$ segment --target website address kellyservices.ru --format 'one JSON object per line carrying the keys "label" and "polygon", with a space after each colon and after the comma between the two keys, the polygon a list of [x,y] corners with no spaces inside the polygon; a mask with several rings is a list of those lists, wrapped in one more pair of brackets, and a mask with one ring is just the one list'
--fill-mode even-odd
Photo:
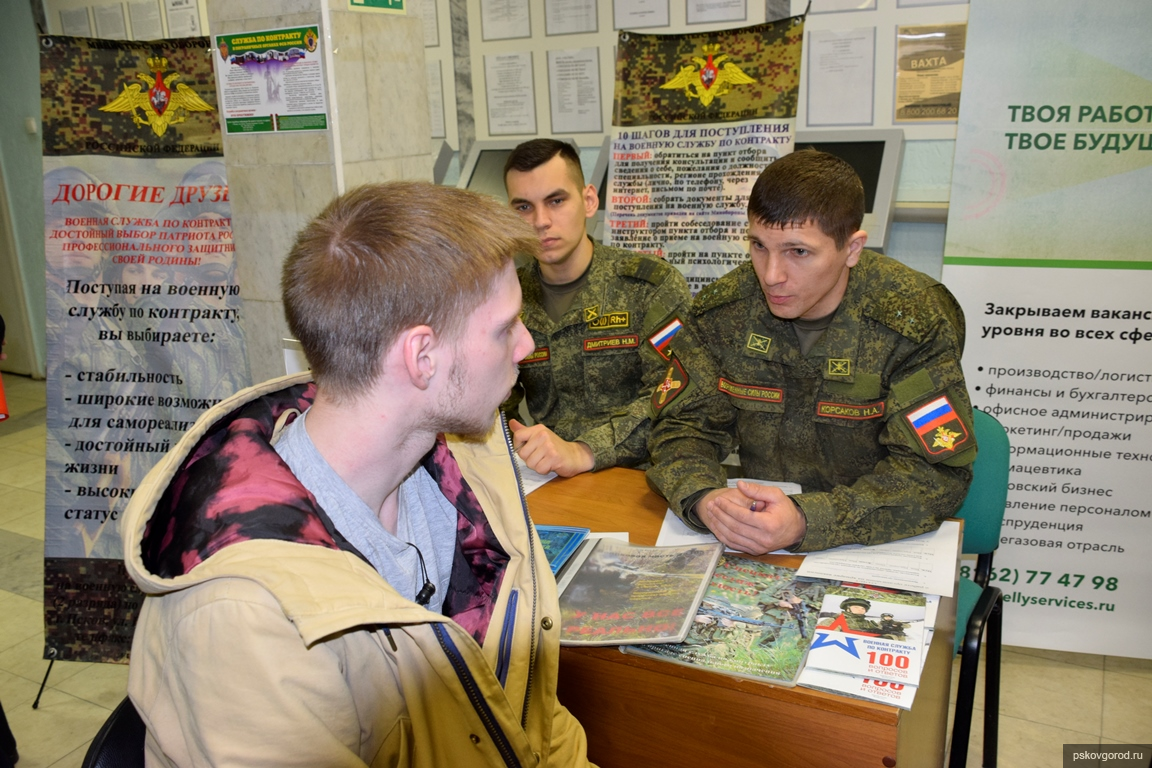
{"label": "website address kellyservices.ru", "polygon": [[1112,612],[1116,608],[1114,603],[1097,602],[1073,599],[1068,597],[1058,598],[1029,595],[1018,591],[1014,591],[1010,593],[1005,592],[1003,596],[1004,602],[1023,606],[1049,606],[1092,611],[1103,611]]}

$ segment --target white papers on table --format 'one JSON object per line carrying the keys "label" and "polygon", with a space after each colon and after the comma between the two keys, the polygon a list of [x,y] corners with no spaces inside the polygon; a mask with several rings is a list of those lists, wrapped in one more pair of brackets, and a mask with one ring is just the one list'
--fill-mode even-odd
{"label": "white papers on table", "polygon": [[536,490],[549,481],[556,478],[557,474],[554,471],[546,474],[541,474],[529,468],[524,461],[519,455],[515,455],[515,461],[518,466],[525,496]]}
{"label": "white papers on table", "polygon": [[960,526],[956,521],[945,521],[937,531],[885,544],[870,546],[850,545],[826,551],[807,554],[798,572],[801,576],[856,582],[878,586],[952,597],[954,589],[957,553],[959,548]]}

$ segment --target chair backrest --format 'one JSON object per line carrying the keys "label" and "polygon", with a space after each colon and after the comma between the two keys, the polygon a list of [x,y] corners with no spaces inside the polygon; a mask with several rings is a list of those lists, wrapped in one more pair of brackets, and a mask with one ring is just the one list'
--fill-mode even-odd
{"label": "chair backrest", "polygon": [[82,763],[82,768],[145,768],[145,744],[146,728],[136,709],[129,698],[125,697],[105,722],[93,740]]}
{"label": "chair backrest", "polygon": [[966,554],[989,554],[997,548],[1007,499],[1010,454],[1007,434],[1003,426],[991,415],[974,409],[973,418],[978,450],[978,454],[973,466],[973,478],[968,494],[956,516],[965,520],[962,552]]}

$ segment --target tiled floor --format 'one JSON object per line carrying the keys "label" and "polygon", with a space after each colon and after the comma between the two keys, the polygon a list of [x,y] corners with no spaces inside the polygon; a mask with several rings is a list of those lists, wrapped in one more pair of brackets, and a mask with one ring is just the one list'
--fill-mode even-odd
{"label": "tiled floor", "polygon": [[[44,507],[45,383],[7,374],[4,381],[11,418],[0,423],[0,696],[20,749],[19,768],[79,767],[89,742],[126,690],[127,667],[115,665],[57,662],[37,710],[30,708],[48,664],[43,660],[42,577]],[[999,765],[1005,768],[1052,768],[1060,765],[1062,743],[1152,743],[1152,661],[1012,648],[1004,653],[1001,701]],[[981,713],[976,713],[968,765],[980,766]],[[982,681],[978,682],[976,706],[983,712]]]}

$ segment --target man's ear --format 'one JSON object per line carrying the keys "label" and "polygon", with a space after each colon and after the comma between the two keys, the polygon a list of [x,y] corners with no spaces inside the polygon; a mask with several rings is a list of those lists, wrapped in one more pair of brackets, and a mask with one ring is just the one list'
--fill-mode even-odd
{"label": "man's ear", "polygon": [[597,190],[595,186],[588,183],[585,187],[582,195],[586,214],[586,218],[590,218],[597,213],[599,206],[599,199]]}
{"label": "man's ear", "polygon": [[402,364],[411,384],[421,390],[427,390],[440,365],[440,351],[444,348],[441,339],[433,329],[425,324],[407,329],[401,334],[397,343]]}
{"label": "man's ear", "polygon": [[846,264],[849,268],[854,267],[858,262],[867,240],[867,232],[863,230],[858,230],[849,238],[848,247],[848,256]]}

